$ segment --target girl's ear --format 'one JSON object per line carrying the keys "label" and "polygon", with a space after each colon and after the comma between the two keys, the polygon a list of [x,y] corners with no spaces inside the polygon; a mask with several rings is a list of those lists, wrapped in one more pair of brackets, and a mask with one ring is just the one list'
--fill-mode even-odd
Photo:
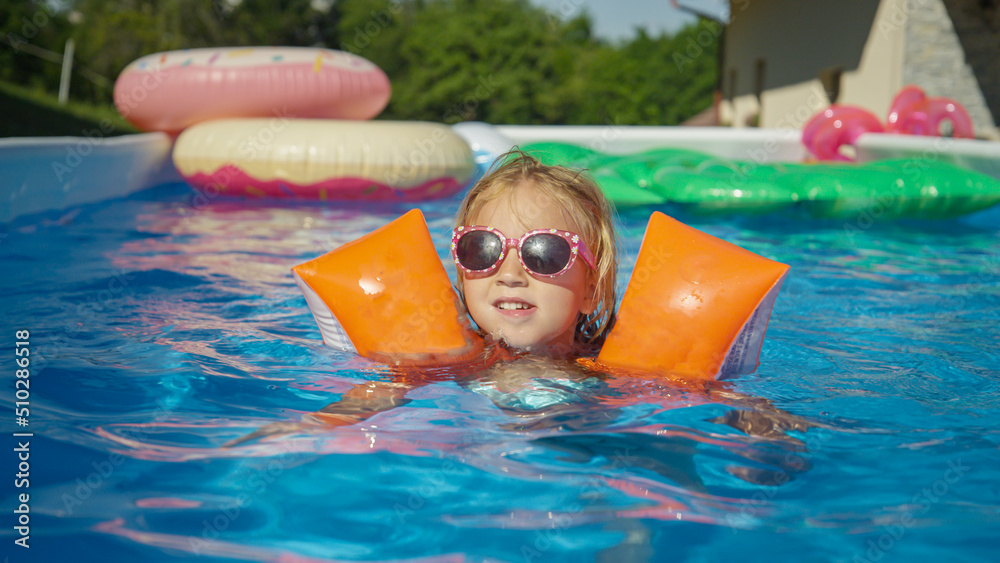
{"label": "girl's ear", "polygon": [[585,315],[589,315],[593,313],[597,306],[599,299],[596,293],[597,286],[595,274],[588,273],[584,299],[581,305],[580,312]]}

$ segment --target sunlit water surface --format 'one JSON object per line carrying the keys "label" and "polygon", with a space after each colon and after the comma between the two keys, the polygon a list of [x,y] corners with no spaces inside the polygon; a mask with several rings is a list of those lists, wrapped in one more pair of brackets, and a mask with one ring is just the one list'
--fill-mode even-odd
{"label": "sunlit water surface", "polygon": [[[30,554],[35,560],[158,561],[198,555],[205,561],[726,561],[756,559],[807,561],[995,561],[1000,527],[1000,242],[1000,210],[942,222],[818,221],[791,214],[709,219],[663,210],[714,235],[793,266],[773,312],[757,373],[708,390],[685,388],[664,380],[561,377],[558,367],[527,361],[514,381],[435,374],[407,396],[412,401],[352,426],[311,430],[225,449],[222,444],[270,423],[295,420],[330,403],[355,384],[391,378],[385,368],[325,347],[288,268],[373,230],[408,210],[404,206],[310,205],[220,200],[197,206],[188,189],[175,184],[119,200],[19,220],[5,227],[1,243],[3,339],[13,373],[15,330],[29,330],[32,360],[29,427],[15,427],[13,376],[1,397],[5,433],[32,431],[29,489],[13,489],[15,437],[7,438],[4,541],[15,556],[14,493],[30,492]],[[624,288],[650,210],[622,212]],[[456,200],[421,205],[443,260]]]}

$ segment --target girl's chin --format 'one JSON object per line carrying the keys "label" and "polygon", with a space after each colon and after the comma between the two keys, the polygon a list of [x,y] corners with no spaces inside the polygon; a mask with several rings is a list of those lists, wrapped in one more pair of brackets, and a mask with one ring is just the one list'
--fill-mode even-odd
{"label": "girl's chin", "polygon": [[514,351],[546,356],[555,356],[559,357],[573,354],[575,350],[575,345],[558,342],[541,342],[534,340],[524,340],[516,338],[510,338],[500,334],[490,335],[494,341]]}

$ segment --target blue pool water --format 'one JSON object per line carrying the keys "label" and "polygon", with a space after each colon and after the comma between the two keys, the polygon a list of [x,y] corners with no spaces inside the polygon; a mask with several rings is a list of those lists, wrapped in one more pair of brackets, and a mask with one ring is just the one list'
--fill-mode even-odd
{"label": "blue pool water", "polygon": [[[162,561],[199,556],[202,561],[740,561],[994,561],[1000,537],[1000,208],[950,221],[907,223],[862,216],[855,221],[815,221],[792,215],[706,219],[664,210],[712,234],[793,266],[773,312],[758,372],[707,391],[679,388],[666,380],[562,379],[556,365],[531,364],[518,367],[538,376],[502,383],[437,374],[407,396],[413,401],[354,426],[308,431],[227,449],[218,446],[272,422],[292,421],[335,400],[354,384],[387,378],[384,368],[325,347],[288,268],[378,227],[408,210],[401,206],[329,206],[195,199],[187,188],[175,184],[116,200],[18,220],[1,228],[0,251],[5,386],[0,396],[4,442],[3,551],[14,561]],[[15,426],[15,333],[30,330],[30,411],[28,427]],[[626,280],[650,210],[622,212]],[[421,205],[442,256],[456,200]],[[30,432],[30,487],[13,488],[17,466],[15,432]],[[15,545],[17,493],[30,493],[30,551]]]}

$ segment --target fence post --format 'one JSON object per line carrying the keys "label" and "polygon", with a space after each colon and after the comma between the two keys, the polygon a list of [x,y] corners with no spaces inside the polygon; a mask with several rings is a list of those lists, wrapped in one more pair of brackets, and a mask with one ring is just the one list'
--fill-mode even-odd
{"label": "fence post", "polygon": [[63,56],[61,77],[58,98],[59,104],[64,105],[68,99],[71,74],[75,45],[73,38],[69,38],[66,42]]}

